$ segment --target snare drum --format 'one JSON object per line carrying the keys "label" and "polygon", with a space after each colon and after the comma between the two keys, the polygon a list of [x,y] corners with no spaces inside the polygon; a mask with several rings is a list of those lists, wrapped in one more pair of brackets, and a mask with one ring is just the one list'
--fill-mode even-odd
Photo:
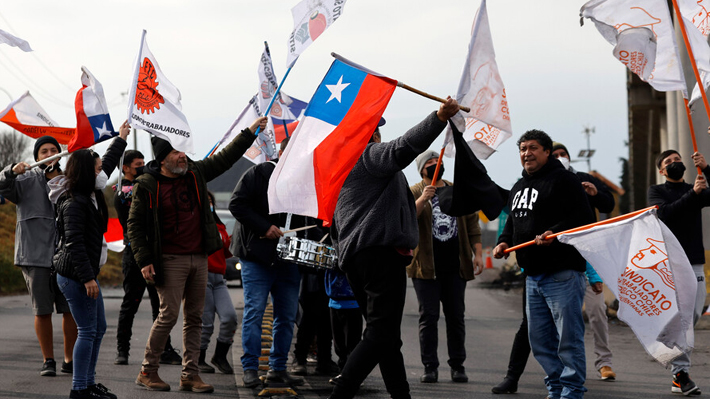
{"label": "snare drum", "polygon": [[283,261],[318,269],[333,269],[337,257],[334,248],[325,245],[318,242],[293,236],[283,237],[283,241],[277,245],[277,257]]}

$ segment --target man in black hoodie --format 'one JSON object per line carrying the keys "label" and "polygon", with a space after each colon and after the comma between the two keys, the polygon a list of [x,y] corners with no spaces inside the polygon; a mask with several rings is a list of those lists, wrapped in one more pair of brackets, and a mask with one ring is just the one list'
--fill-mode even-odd
{"label": "man in black hoodie", "polygon": [[[697,176],[693,185],[686,183],[683,178],[685,168],[679,153],[674,150],[666,150],[657,157],[657,165],[660,174],[667,178],[665,183],[649,187],[648,194],[648,204],[658,206],[658,217],[664,222],[677,238],[684,250],[696,275],[698,284],[694,316],[694,325],[700,318],[706,295],[706,288],[704,276],[704,267],[705,259],[702,230],[702,219],[701,212],[702,208],[710,205],[710,191],[708,187],[706,178],[702,175]],[[688,372],[690,365],[690,353],[685,353],[672,361],[672,392],[687,395],[700,395],[700,390],[690,378]],[[705,176],[710,176],[710,169],[702,154],[696,152],[692,156],[695,167],[700,168]]]}
{"label": "man in black hoodie", "polygon": [[[277,257],[277,247],[279,240],[284,234],[280,227],[289,225],[291,229],[306,226],[305,217],[283,213],[269,214],[267,191],[269,180],[276,166],[278,159],[256,165],[246,171],[234,189],[229,205],[229,210],[238,222],[233,233],[231,252],[240,259],[242,266],[242,279],[244,295],[244,311],[242,321],[242,347],[244,353],[241,358],[244,387],[254,388],[262,383],[258,376],[259,360],[261,353],[261,324],[270,293],[273,305],[273,338],[271,351],[269,357],[269,370],[266,376],[267,382],[282,382],[293,386],[302,385],[305,381],[300,377],[292,375],[285,370],[293,334],[294,325],[298,308],[298,300],[301,276],[298,267],[295,263],[283,261]],[[279,156],[283,153],[288,142],[286,138],[281,144]],[[300,235],[305,236],[310,232],[307,230]]]}
{"label": "man in black hoodie", "polygon": [[551,156],[552,141],[546,133],[538,130],[530,130],[522,135],[518,141],[520,158],[523,168],[522,178],[511,188],[508,205],[511,212],[493,253],[496,258],[503,258],[508,247],[535,240],[536,245],[516,250],[518,263],[528,276],[526,281],[527,311],[530,342],[533,354],[547,374],[545,381],[550,399],[562,398],[577,399],[582,398],[586,389],[584,385],[586,377],[582,307],[586,283],[584,275],[586,262],[574,247],[561,243],[554,238],[548,239],[549,235],[592,222],[593,218],[587,198],[578,178],[572,173],[566,170],[558,160]]}

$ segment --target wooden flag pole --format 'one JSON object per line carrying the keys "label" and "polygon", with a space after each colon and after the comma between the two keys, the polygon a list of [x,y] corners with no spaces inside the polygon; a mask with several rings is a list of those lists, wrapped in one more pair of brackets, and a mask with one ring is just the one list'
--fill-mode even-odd
{"label": "wooden flag pole", "polygon": [[[397,86],[422,96],[442,103],[446,103],[446,99],[432,95],[412,87],[400,81],[397,81]],[[360,65],[349,60],[334,52],[331,52],[331,56],[349,65],[367,73],[377,76],[384,76],[376,72],[370,70]],[[470,109],[471,108],[459,105],[459,109],[465,112],[470,112]]]}
{"label": "wooden flag pole", "polygon": [[[710,121],[710,106],[705,89],[704,84],[700,76],[692,49],[690,45],[686,30],[684,21],[678,5],[677,0],[672,0],[674,10],[676,15],[676,19],[679,25],[685,45],[689,55],[694,74],[702,96],[703,102],[707,115]],[[695,145],[695,138],[693,135],[693,142]],[[694,150],[697,151],[696,147]]]}
{"label": "wooden flag pole", "polygon": [[[694,153],[698,152],[696,138],[694,130],[694,126],[692,120],[691,112],[689,108],[689,102],[687,98],[684,98],[684,103],[685,107],[691,135],[693,148]],[[703,172],[699,166],[697,166],[698,175],[702,175]]]}
{"label": "wooden flag pole", "polygon": [[[442,103],[446,103],[446,99],[432,95],[412,87],[408,85],[398,81],[397,86],[422,96]],[[470,108],[459,104],[459,109],[465,112],[470,112]]]}
{"label": "wooden flag pole", "polygon": [[[594,227],[598,226],[612,223],[630,218],[639,215],[652,209],[657,209],[659,206],[652,206],[636,211],[632,212],[612,218],[590,224],[578,227],[560,232],[549,235],[546,239],[554,238],[560,235],[567,234],[584,230]],[[508,248],[503,252],[506,254],[522,248],[530,246],[535,245],[535,239],[527,242]]]}

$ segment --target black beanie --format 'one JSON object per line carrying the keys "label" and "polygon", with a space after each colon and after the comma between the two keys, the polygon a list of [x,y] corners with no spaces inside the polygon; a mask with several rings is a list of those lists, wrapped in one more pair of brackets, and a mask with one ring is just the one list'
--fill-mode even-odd
{"label": "black beanie", "polygon": [[61,152],[61,148],[58,142],[54,137],[50,136],[42,136],[35,141],[33,152],[34,160],[38,162],[38,154],[41,146],[48,143],[52,144],[56,147],[58,152]]}
{"label": "black beanie", "polygon": [[571,156],[565,145],[564,145],[561,143],[557,142],[553,142],[551,153],[559,149],[563,149],[568,155],[570,158]]}
{"label": "black beanie", "polygon": [[154,154],[154,158],[159,165],[162,162],[173,149],[173,148],[169,142],[156,136],[152,136],[151,139]]}

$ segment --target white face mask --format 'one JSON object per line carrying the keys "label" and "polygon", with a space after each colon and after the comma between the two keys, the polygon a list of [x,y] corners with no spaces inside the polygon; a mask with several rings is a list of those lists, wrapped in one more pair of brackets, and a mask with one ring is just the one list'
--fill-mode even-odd
{"label": "white face mask", "polygon": [[108,176],[102,171],[96,176],[95,189],[98,190],[104,190],[108,182]]}
{"label": "white face mask", "polygon": [[570,168],[570,160],[566,157],[562,157],[561,155],[558,159],[562,164],[565,168],[565,169],[569,170]]}

